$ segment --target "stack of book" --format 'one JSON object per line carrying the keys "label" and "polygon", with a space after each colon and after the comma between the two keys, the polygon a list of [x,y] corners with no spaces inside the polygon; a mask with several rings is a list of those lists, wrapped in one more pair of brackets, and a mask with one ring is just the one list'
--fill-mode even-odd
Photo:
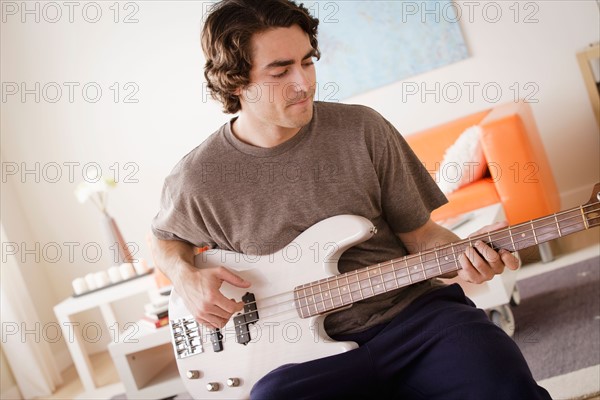
{"label": "stack of book", "polygon": [[168,306],[169,296],[160,296],[144,306],[144,315],[140,321],[140,323],[146,326],[153,328],[159,328],[168,325],[169,321],[168,314]]}

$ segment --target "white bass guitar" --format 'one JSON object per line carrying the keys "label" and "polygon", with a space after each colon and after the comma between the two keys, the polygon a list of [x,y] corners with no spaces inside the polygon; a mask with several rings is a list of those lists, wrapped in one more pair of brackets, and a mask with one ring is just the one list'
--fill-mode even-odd
{"label": "white bass guitar", "polygon": [[[199,268],[212,268],[223,265],[253,284],[249,289],[241,289],[225,283],[220,289],[226,297],[241,300],[244,304],[243,311],[234,316],[222,330],[210,330],[198,324],[175,291],[171,293],[169,308],[170,327],[177,365],[187,390],[195,399],[247,399],[253,385],[270,371],[284,364],[299,363],[340,353],[356,348],[356,342],[334,342],[323,329],[324,314],[347,307],[358,301],[461,269],[456,258],[474,241],[482,239],[494,248],[515,251],[600,225],[600,184],[596,184],[591,199],[585,205],[415,254],[341,274],[337,271],[337,260],[345,250],[370,238],[377,231],[369,220],[359,216],[341,215],[326,219],[309,228],[283,249],[269,255],[253,256],[218,250],[209,250],[195,256],[195,265]],[[315,244],[320,244],[319,251],[315,251]]]}

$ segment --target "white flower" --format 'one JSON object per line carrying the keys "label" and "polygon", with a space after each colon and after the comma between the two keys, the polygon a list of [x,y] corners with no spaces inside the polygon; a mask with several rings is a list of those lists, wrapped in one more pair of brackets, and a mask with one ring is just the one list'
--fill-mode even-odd
{"label": "white flower", "polygon": [[84,203],[89,199],[97,206],[100,211],[106,213],[107,197],[106,193],[111,188],[115,187],[117,182],[112,178],[102,177],[96,181],[86,180],[78,185],[74,193],[80,203]]}

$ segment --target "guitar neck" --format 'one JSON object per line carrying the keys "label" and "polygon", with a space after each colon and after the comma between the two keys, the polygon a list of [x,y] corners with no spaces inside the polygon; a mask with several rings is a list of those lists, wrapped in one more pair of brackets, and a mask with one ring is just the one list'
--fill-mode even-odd
{"label": "guitar neck", "polygon": [[294,291],[297,310],[301,318],[305,318],[329,312],[365,299],[446,274],[461,269],[458,258],[466,249],[478,240],[482,240],[496,250],[503,249],[513,252],[600,225],[600,202],[596,201],[588,204],[495,231],[471,237],[461,241],[441,246],[401,258],[392,260],[296,287]]}

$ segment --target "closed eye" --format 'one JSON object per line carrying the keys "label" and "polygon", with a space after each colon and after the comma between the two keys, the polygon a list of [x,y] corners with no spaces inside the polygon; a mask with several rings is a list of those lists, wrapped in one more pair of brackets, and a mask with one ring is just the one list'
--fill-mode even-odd
{"label": "closed eye", "polygon": [[276,78],[280,78],[286,75],[288,71],[288,69],[285,70],[281,73],[280,74],[272,75],[272,77]]}

